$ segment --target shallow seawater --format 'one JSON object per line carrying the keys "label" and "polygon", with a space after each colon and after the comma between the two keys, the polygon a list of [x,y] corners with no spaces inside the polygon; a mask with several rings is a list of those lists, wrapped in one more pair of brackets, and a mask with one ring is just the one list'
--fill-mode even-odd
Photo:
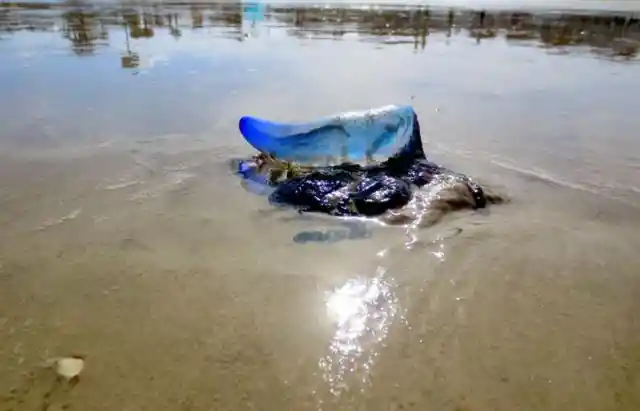
{"label": "shallow seawater", "polygon": [[[235,3],[214,4],[108,3],[3,3],[0,11],[0,410],[288,410],[636,410],[640,408],[640,149],[637,99],[640,92],[640,23],[629,13],[548,10],[514,11],[366,6],[334,8]],[[512,201],[477,212],[461,210],[428,229],[415,224],[397,227],[308,215],[272,208],[265,198],[246,191],[229,169],[229,160],[253,154],[237,131],[237,120],[245,113],[282,121],[302,121],[346,110],[407,103],[416,108],[429,158],[503,191]],[[86,365],[76,384],[61,382],[43,365],[49,358],[82,355]],[[301,242],[298,238],[331,240]]]}

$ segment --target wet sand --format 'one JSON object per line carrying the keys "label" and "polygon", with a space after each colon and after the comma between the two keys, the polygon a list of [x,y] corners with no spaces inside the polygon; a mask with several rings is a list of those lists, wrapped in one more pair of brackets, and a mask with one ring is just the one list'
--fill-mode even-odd
{"label": "wet sand", "polygon": [[[640,410],[640,192],[640,143],[637,138],[638,56],[620,54],[618,44],[638,41],[638,23],[554,16],[554,20],[516,21],[490,13],[482,29],[496,36],[478,36],[478,16],[457,11],[451,27],[446,9],[404,19],[313,10],[254,12],[228,6],[143,8],[140,14],[115,10],[65,15],[65,10],[2,9],[0,40],[0,337],[0,410],[466,410]],[[275,119],[302,120],[341,111],[404,102],[415,105],[430,158],[506,192],[512,201],[481,212],[462,211],[429,228],[366,226],[370,237],[327,243],[296,244],[295,235],[312,230],[347,230],[346,222],[271,209],[266,199],[246,192],[229,170],[229,159],[252,154],[235,129],[238,117],[248,113]],[[82,354],[87,364],[77,385],[63,383],[41,365],[49,358]],[[512,22],[528,34],[517,40],[504,37]]]}

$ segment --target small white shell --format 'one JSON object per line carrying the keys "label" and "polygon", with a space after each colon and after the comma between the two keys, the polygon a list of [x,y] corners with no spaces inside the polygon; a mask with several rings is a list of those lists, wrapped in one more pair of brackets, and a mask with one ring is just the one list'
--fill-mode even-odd
{"label": "small white shell", "polygon": [[56,361],[55,368],[56,373],[60,376],[68,380],[75,378],[81,373],[84,368],[85,363],[83,359],[75,357],[68,357],[66,358],[61,358]]}

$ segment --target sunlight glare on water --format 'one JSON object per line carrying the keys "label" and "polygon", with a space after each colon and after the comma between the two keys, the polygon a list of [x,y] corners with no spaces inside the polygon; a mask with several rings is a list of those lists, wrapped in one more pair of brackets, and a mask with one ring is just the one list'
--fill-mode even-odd
{"label": "sunlight glare on water", "polygon": [[394,291],[393,280],[388,278],[388,273],[380,266],[373,278],[357,277],[350,279],[345,283],[327,294],[326,307],[329,318],[334,322],[335,330],[329,346],[329,353],[318,362],[331,394],[338,395],[345,389],[354,389],[353,382],[358,380],[363,390],[366,386],[369,373],[395,319],[402,316],[402,309]]}

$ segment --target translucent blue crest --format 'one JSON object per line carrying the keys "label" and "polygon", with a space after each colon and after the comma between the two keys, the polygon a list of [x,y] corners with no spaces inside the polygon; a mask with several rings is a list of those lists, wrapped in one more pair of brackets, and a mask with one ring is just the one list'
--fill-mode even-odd
{"label": "translucent blue crest", "polygon": [[249,116],[242,117],[239,122],[240,131],[248,143],[260,152],[272,155],[280,160],[319,165],[344,162],[346,161],[356,163],[368,160],[386,159],[402,151],[410,143],[413,133],[415,112],[411,106],[399,106],[394,105],[361,111],[347,112],[304,123],[279,123]]}

